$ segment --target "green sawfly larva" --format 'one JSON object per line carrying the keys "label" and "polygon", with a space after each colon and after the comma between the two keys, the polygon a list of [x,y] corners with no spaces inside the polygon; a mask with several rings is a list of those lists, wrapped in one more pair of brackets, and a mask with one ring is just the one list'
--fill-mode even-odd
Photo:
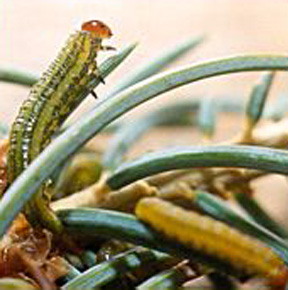
{"label": "green sawfly larva", "polygon": [[[103,81],[101,76],[97,67],[96,58],[99,51],[112,48],[102,46],[102,40],[112,36],[110,28],[102,22],[97,20],[92,20],[83,24],[80,30],[71,35],[66,44],[57,57],[40,79],[32,88],[28,97],[24,102],[12,126],[10,137],[10,147],[8,155],[8,184],[10,184],[16,179],[50,142],[51,138],[70,114],[79,104],[83,99],[81,93],[90,81],[96,77]],[[55,231],[59,230],[61,227],[58,223],[55,216],[48,207],[48,201],[44,201],[43,188],[25,209],[27,215],[33,222],[40,218],[40,224]]]}
{"label": "green sawfly larva", "polygon": [[287,278],[287,269],[281,259],[272,250],[256,240],[226,225],[207,216],[203,216],[194,212],[185,210],[166,201],[153,197],[141,199],[136,206],[136,213],[137,217],[150,225],[156,230],[163,233],[167,237],[193,249],[218,258],[227,262],[235,269],[237,269],[241,272],[250,275],[255,275],[266,279],[273,284],[282,284]]}

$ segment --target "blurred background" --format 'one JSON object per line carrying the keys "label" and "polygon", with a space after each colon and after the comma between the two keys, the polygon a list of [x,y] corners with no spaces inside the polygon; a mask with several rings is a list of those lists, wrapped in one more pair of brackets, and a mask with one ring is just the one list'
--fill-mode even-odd
{"label": "blurred background", "polygon": [[[205,35],[206,41],[172,66],[176,66],[226,56],[248,53],[288,54],[288,1],[280,0],[160,0],[149,1],[139,0],[71,0],[67,1],[47,0],[10,0],[0,2],[0,33],[2,40],[0,51],[0,65],[26,69],[38,73],[42,72],[56,55],[67,39],[69,34],[80,28],[82,22],[93,19],[102,20],[110,26],[114,34],[108,44],[120,48],[138,40],[139,46],[122,66],[108,77],[105,85],[98,88],[96,93],[100,96],[118,79],[151,56],[156,55],[170,47],[191,37]],[[196,95],[228,96],[246,99],[260,73],[242,73],[231,76],[218,77],[187,86],[148,103],[128,115],[129,118],[174,99],[180,98],[190,98]],[[288,214],[279,204],[287,202],[287,186],[285,178],[278,176],[262,185],[261,200],[278,219],[287,220]],[[12,123],[22,102],[27,96],[29,89],[15,85],[0,83],[0,117],[2,122]],[[219,127],[220,137],[227,136],[239,129],[239,120],[221,118]],[[279,73],[271,94],[271,98],[284,91],[288,92],[287,73]],[[156,148],[159,142],[155,134],[148,143],[146,139],[141,143],[147,151]],[[85,111],[95,104],[95,99],[87,98],[79,111]],[[194,136],[188,132],[182,132],[183,142],[192,144]],[[165,141],[171,141],[173,135],[161,134]],[[276,192],[275,179],[278,187]]]}
{"label": "blurred background", "polygon": [[[0,33],[2,37],[2,44],[0,50],[0,64],[24,68],[37,72],[42,72],[56,55],[70,34],[81,26],[82,22],[92,19],[101,19],[110,26],[114,34],[109,43],[118,49],[132,42],[139,41],[139,46],[130,58],[107,79],[107,84],[98,88],[99,96],[120,77],[131,70],[136,65],[144,62],[147,58],[157,54],[176,44],[194,36],[205,35],[206,39],[200,46],[174,65],[180,65],[213,58],[244,53],[273,53],[286,54],[288,49],[288,1],[282,0],[173,0],[161,0],[151,1],[137,0],[71,0],[67,1],[47,0],[10,0],[0,2],[1,17],[0,22]],[[213,95],[226,94],[244,97],[248,95],[253,81],[257,79],[258,73],[246,73],[232,76],[218,77],[207,81],[203,81],[180,90],[177,94],[185,97],[186,93],[190,96],[197,93]],[[1,83],[1,94],[0,99],[1,119],[10,122],[14,117],[21,102],[27,95],[27,89],[20,87]],[[92,99],[87,101],[88,105],[96,101]],[[162,98],[160,102],[166,101],[168,97]]]}

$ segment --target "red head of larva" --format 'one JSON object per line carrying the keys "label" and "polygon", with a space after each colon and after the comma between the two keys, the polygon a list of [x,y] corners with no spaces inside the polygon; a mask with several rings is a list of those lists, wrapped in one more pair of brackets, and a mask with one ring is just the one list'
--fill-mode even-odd
{"label": "red head of larva", "polygon": [[110,38],[112,35],[111,29],[105,24],[102,22],[98,20],[92,20],[82,24],[81,29],[83,31],[87,31],[91,33],[97,37],[102,38]]}

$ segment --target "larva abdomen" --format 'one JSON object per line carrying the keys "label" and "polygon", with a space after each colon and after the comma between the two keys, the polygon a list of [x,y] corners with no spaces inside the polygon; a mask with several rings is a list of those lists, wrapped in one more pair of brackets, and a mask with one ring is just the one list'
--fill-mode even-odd
{"label": "larva abdomen", "polygon": [[95,65],[96,50],[92,51],[93,56],[90,52],[86,55],[83,55],[84,49],[83,45],[91,37],[86,33],[78,32],[71,36],[67,44],[53,63],[43,75],[37,84],[32,88],[28,98],[23,104],[17,117],[12,127],[10,138],[11,142],[8,160],[8,175],[9,183],[11,183],[43,149],[47,142],[74,108],[73,104],[80,102],[75,95],[75,90],[70,90],[69,83],[80,85],[74,82],[75,75],[79,78],[83,78],[84,73],[83,64],[85,64],[85,71],[87,66],[94,67]]}
{"label": "larva abdomen", "polygon": [[[48,144],[54,134],[69,115],[85,97],[84,93],[89,82],[98,76],[100,78],[96,63],[96,58],[98,51],[102,49],[101,43],[103,39],[111,36],[111,31],[106,25],[99,21],[89,21],[83,26],[81,30],[72,35],[56,59],[40,79],[32,88],[27,100],[23,104],[17,117],[12,127],[10,135],[10,147],[8,157],[8,183],[11,184],[16,178],[40,153]],[[34,216],[39,218],[43,223],[51,216],[48,212],[48,208],[45,216],[45,206],[39,204],[44,202],[40,192],[35,199],[35,203],[31,202],[29,207],[28,216],[31,210],[35,212]],[[38,218],[30,218],[36,220]]]}
{"label": "larva abdomen", "polygon": [[137,217],[146,222],[169,238],[177,241],[184,245],[193,249],[218,258],[223,261],[227,262],[233,267],[241,272],[251,275],[261,276],[273,281],[283,280],[287,275],[287,269],[282,261],[273,251],[256,240],[245,235],[223,223],[206,216],[202,216],[197,213],[185,210],[166,201],[156,198],[144,198],[137,204],[136,211]]}

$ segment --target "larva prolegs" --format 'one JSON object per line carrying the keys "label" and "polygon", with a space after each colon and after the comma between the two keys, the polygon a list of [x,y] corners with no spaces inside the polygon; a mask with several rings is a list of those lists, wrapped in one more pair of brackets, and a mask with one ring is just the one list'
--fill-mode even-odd
{"label": "larva prolegs", "polygon": [[37,192],[35,197],[25,209],[25,213],[32,226],[36,227],[40,225],[54,232],[54,233],[61,234],[63,231],[63,226],[61,222],[57,217],[49,206],[48,202],[43,201],[42,192],[41,190]]}

